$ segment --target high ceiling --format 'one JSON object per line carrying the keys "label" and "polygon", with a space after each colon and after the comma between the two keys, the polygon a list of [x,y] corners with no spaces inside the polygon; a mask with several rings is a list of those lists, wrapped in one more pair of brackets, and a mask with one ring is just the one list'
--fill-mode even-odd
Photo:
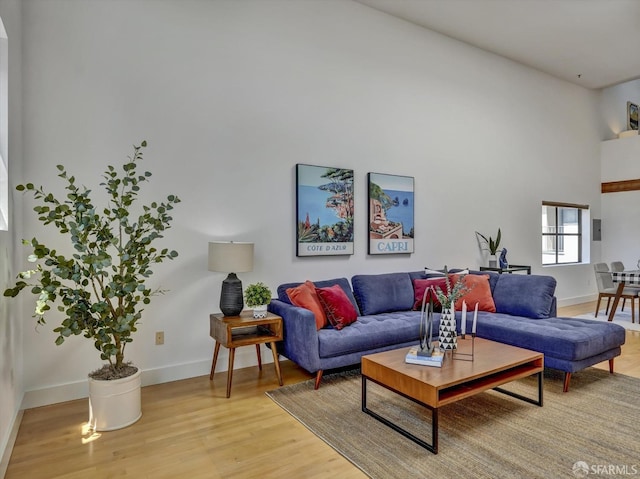
{"label": "high ceiling", "polygon": [[588,88],[598,89],[640,78],[640,0],[356,0],[361,3],[394,16],[462,41]]}

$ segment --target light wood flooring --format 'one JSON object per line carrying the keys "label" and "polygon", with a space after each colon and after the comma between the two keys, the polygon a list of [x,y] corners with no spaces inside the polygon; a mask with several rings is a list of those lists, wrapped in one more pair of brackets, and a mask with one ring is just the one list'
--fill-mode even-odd
{"label": "light wood flooring", "polygon": [[[147,387],[142,390],[143,416],[136,424],[121,430],[89,435],[85,429],[88,412],[87,399],[25,410],[6,473],[5,479],[26,478],[147,478],[281,478],[366,478],[364,474],[269,399],[264,392],[278,387],[273,364],[265,364],[261,373],[256,366],[234,371],[231,398],[226,398],[226,373],[216,373],[213,383],[205,376]],[[640,332],[629,331],[622,355],[615,362],[615,371],[640,378]],[[282,361],[282,369],[285,385],[313,377],[289,361]],[[559,316],[572,316],[593,311],[596,302],[559,309]],[[598,367],[609,368],[607,361]]]}

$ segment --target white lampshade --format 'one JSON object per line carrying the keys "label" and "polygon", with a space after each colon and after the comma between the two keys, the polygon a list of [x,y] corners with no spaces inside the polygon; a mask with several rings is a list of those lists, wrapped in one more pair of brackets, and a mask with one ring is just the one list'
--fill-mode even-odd
{"label": "white lampshade", "polygon": [[254,243],[238,242],[209,242],[208,257],[208,268],[210,271],[231,273],[248,272],[253,270],[253,261]]}

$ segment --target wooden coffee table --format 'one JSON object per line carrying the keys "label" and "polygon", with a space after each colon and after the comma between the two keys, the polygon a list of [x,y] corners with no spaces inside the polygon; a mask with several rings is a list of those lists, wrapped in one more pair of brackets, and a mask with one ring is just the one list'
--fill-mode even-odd
{"label": "wooden coffee table", "polygon": [[[362,380],[362,411],[370,415],[435,454],[438,452],[438,411],[440,407],[475,395],[484,391],[492,389],[539,406],[543,406],[543,375],[544,363],[543,354],[536,352],[479,338],[475,338],[475,354],[474,361],[454,360],[448,355],[441,368],[420,365],[408,364],[404,361],[409,348],[404,348],[363,356],[361,364]],[[369,380],[417,403],[432,411],[432,440],[430,444],[367,408],[367,384]],[[511,381],[537,374],[538,398],[534,399],[497,387]],[[457,341],[461,352],[471,352],[471,339]]]}

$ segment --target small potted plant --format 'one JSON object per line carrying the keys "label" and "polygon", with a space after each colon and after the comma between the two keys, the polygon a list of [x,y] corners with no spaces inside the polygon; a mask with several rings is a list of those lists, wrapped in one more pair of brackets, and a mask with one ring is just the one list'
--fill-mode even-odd
{"label": "small potted plant", "polygon": [[262,281],[257,283],[251,284],[245,289],[245,299],[247,306],[253,308],[253,314],[254,318],[265,318],[267,315],[267,307],[271,300],[271,291]]}
{"label": "small potted plant", "polygon": [[484,247],[481,246],[481,249],[489,251],[490,255],[489,263],[489,267],[497,267],[497,260],[496,256],[500,244],[501,238],[501,231],[499,227],[495,240],[489,236],[488,238],[484,235],[476,231],[477,238],[484,243]]}

